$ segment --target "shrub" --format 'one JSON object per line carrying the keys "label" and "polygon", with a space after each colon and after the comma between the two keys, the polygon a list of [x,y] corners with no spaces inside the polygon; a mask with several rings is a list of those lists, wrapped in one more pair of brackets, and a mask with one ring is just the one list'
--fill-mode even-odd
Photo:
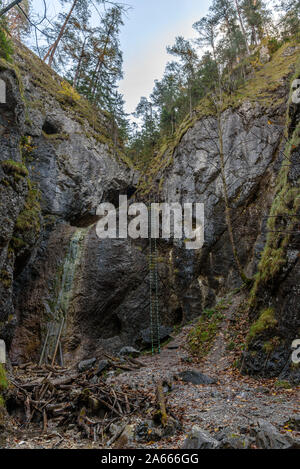
{"label": "shrub", "polygon": [[66,81],[62,81],[61,84],[61,88],[62,88],[58,93],[62,96],[64,101],[71,105],[74,104],[80,100],[80,96],[74,88]]}

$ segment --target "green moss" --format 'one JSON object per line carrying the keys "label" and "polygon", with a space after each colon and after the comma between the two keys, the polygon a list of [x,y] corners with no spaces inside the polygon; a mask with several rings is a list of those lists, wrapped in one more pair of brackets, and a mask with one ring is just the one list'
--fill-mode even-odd
{"label": "green moss", "polygon": [[12,284],[12,280],[10,275],[7,271],[3,269],[0,273],[0,281],[4,286],[4,287],[8,289],[10,288]]}
{"label": "green moss", "polygon": [[8,387],[8,381],[6,376],[6,372],[4,367],[0,362],[0,392],[1,392],[5,391]]}
{"label": "green moss", "polygon": [[268,341],[264,343],[263,347],[265,352],[268,354],[272,353],[280,344],[280,342],[281,342],[279,337],[273,337]]}
{"label": "green moss", "polygon": [[5,160],[1,162],[1,165],[5,173],[13,176],[15,181],[18,181],[24,179],[24,177],[28,176],[29,173],[28,170],[24,164],[13,160]]}
{"label": "green moss", "polygon": [[22,211],[17,219],[15,228],[18,232],[23,233],[27,231],[32,231],[36,233],[40,233],[40,214],[41,210],[40,203],[40,192],[36,189],[30,188],[28,193],[24,207]]}
{"label": "green moss", "polygon": [[33,140],[31,136],[23,136],[22,138],[21,136],[20,149],[23,161],[32,161],[32,155],[34,148],[35,147],[31,144]]}
{"label": "green moss", "polygon": [[196,325],[190,332],[188,336],[188,346],[191,352],[201,358],[207,355],[211,348],[213,344],[221,323],[224,317],[221,313],[221,310],[225,308],[224,304],[218,304],[215,309],[207,309],[203,311],[202,315],[198,321]]}
{"label": "green moss", "polygon": [[12,237],[10,244],[10,248],[12,251],[16,251],[20,250],[26,246],[26,243],[21,239],[16,237]]}
{"label": "green moss", "polygon": [[287,381],[283,380],[277,380],[274,384],[274,386],[280,389],[290,389],[292,388],[291,384]]}
{"label": "green moss", "polygon": [[250,327],[249,333],[247,337],[247,342],[249,343],[254,338],[260,334],[266,331],[266,330],[273,329],[277,326],[277,321],[275,317],[274,309],[272,308],[267,308],[262,311],[260,315],[258,320]]}

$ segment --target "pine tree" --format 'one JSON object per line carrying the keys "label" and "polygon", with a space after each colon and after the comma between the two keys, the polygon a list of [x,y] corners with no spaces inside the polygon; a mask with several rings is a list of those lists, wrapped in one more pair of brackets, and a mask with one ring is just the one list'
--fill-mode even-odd
{"label": "pine tree", "polygon": [[182,65],[182,68],[186,76],[188,92],[189,106],[190,115],[192,116],[193,105],[192,86],[193,81],[195,76],[196,69],[198,62],[198,58],[197,54],[190,41],[186,40],[181,36],[177,37],[174,45],[170,47],[169,45],[167,48],[167,52],[172,55],[176,56],[180,61]]}
{"label": "pine tree", "polygon": [[243,0],[241,7],[249,30],[252,45],[258,45],[262,39],[266,31],[267,25],[270,20],[270,14],[265,5],[261,0]]}
{"label": "pine tree", "polygon": [[277,6],[277,10],[279,10],[281,14],[281,19],[279,25],[285,39],[292,35],[299,35],[300,27],[300,0],[281,0]]}

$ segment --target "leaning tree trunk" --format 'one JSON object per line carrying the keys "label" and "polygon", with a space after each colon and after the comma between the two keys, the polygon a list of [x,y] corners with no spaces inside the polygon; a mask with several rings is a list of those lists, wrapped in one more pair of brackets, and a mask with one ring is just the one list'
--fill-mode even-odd
{"label": "leaning tree trunk", "polygon": [[48,62],[49,66],[51,66],[53,62],[54,56],[56,52],[58,46],[64,34],[66,28],[70,20],[71,16],[78,1],[79,0],[74,0],[70,10],[61,29],[55,42],[54,43],[49,49],[43,60],[46,61],[49,56],[49,60]]}

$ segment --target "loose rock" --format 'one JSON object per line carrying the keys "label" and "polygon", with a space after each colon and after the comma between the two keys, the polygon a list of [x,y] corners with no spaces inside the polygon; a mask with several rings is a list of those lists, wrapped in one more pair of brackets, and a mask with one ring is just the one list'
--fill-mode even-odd
{"label": "loose rock", "polygon": [[183,444],[182,449],[217,449],[221,446],[220,442],[215,439],[207,432],[201,429],[199,426],[195,425],[192,429],[191,433],[189,435]]}
{"label": "loose rock", "polygon": [[200,385],[200,384],[207,385],[216,383],[216,380],[203,374],[203,373],[199,372],[196,370],[189,370],[182,372],[178,375],[183,381],[193,383],[191,384]]}

